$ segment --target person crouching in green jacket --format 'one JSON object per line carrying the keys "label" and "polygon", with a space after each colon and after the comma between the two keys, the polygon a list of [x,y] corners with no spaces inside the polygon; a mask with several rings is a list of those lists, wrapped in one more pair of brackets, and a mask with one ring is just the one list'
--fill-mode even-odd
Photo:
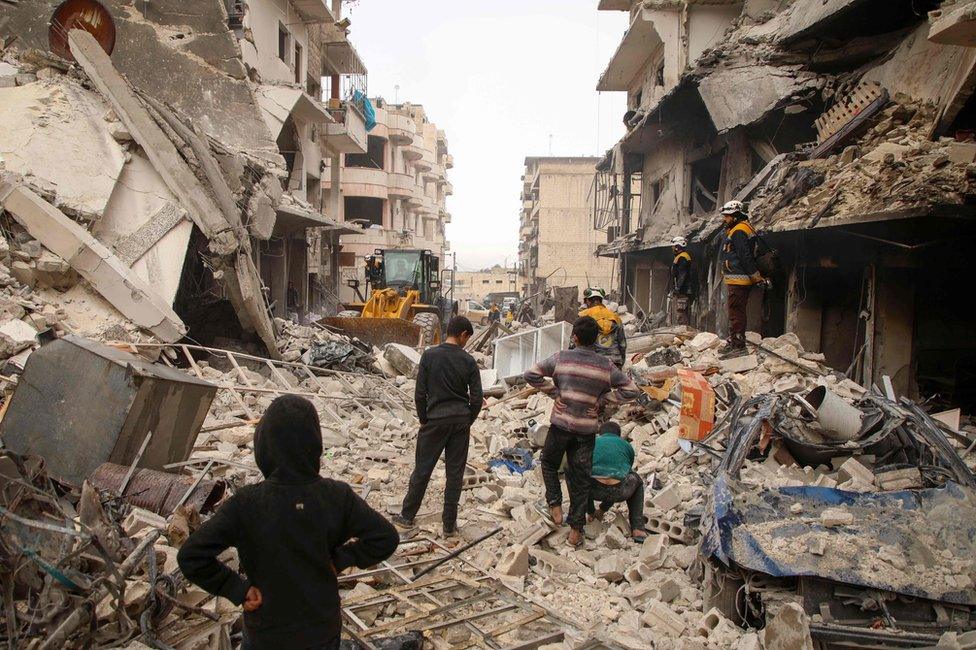
{"label": "person crouching in green jacket", "polygon": [[[593,458],[590,483],[590,497],[587,510],[591,519],[601,519],[614,503],[627,502],[629,514],[629,523],[633,540],[638,543],[643,542],[647,536],[644,526],[645,520],[643,512],[644,502],[644,483],[640,476],[632,470],[636,454],[631,444],[621,437],[621,428],[616,422],[607,422],[602,425],[601,434],[596,437]],[[600,508],[596,509],[594,505],[595,500],[600,502]]]}

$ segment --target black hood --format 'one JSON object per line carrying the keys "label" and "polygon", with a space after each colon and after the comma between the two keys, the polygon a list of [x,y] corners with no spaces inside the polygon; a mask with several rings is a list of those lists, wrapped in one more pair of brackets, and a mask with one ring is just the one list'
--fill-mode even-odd
{"label": "black hood", "polygon": [[319,477],[321,455],[323,450],[321,431],[317,412],[311,402],[301,396],[284,395],[275,399],[268,408],[256,427],[254,441],[254,447],[256,463],[266,479],[283,484],[308,484]]}

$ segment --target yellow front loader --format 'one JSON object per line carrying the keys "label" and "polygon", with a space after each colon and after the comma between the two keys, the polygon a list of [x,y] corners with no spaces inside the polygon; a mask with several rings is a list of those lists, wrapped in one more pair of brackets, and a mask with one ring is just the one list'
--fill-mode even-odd
{"label": "yellow front loader", "polygon": [[375,250],[374,255],[366,257],[366,297],[360,292],[358,279],[350,282],[361,301],[344,304],[344,310],[335,317],[321,319],[323,324],[378,347],[391,343],[399,343],[414,347],[438,344],[442,340],[441,325],[444,301],[440,294],[440,278],[437,258],[428,250]]}

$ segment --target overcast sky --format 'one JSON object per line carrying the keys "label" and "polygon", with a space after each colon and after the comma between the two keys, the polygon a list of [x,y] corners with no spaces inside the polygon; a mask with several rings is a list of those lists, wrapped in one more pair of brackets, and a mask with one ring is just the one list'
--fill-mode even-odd
{"label": "overcast sky", "polygon": [[624,93],[596,93],[595,85],[627,26],[627,13],[596,11],[597,0],[495,0],[487,3],[468,0],[355,0],[345,12],[352,22],[350,38],[369,70],[369,94],[393,101],[421,103],[432,121],[445,130],[456,165],[448,172],[455,194],[447,199],[452,219],[446,230],[460,270],[475,270],[498,263],[514,264],[517,257],[520,180],[525,156],[599,156],[623,134]]}

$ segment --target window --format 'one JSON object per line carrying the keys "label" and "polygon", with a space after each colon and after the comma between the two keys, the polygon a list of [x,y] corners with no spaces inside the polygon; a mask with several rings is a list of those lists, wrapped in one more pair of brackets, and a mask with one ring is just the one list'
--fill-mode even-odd
{"label": "window", "polygon": [[303,83],[302,62],[303,47],[296,41],[294,51],[294,65],[295,83],[299,84]]}
{"label": "window", "polygon": [[495,284],[503,284],[503,280],[497,280],[496,279]]}
{"label": "window", "polygon": [[491,282],[488,280],[482,280],[482,284],[488,284]]}
{"label": "window", "polygon": [[345,154],[345,166],[350,167],[380,169],[384,169],[385,152],[386,140],[382,137],[370,135],[368,139],[367,153],[363,154]]}
{"label": "window", "polygon": [[655,85],[659,87],[664,87],[665,83],[665,66],[663,60],[659,65],[656,71],[655,76]]}
{"label": "window", "polygon": [[289,61],[290,39],[290,34],[286,27],[281,23],[279,21],[278,30],[278,58],[286,63]]}
{"label": "window", "polygon": [[357,221],[366,228],[373,226],[383,226],[383,199],[368,197],[344,196],[344,221],[349,222],[353,222]]}

